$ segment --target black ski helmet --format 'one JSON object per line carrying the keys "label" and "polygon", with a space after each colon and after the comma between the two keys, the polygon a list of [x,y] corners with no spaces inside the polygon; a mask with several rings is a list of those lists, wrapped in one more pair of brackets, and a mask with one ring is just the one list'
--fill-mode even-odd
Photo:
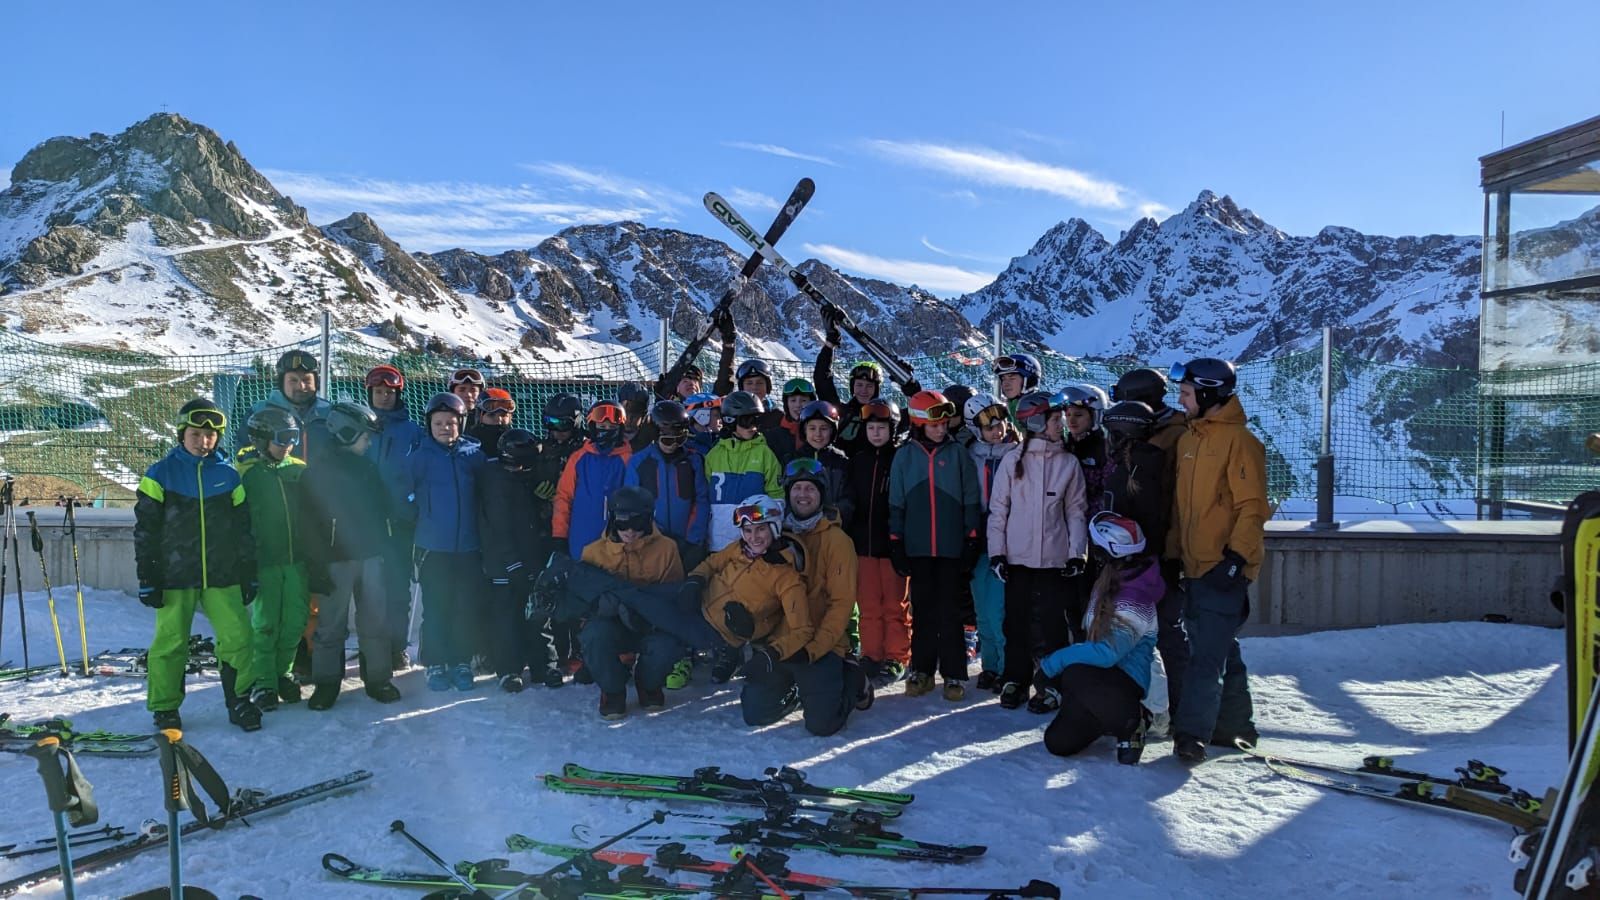
{"label": "black ski helmet", "polygon": [[636,424],[643,421],[646,415],[652,396],[650,388],[641,382],[626,382],[619,387],[617,394],[617,399],[628,413],[630,423]]}
{"label": "black ski helmet", "polygon": [[955,404],[958,414],[964,416],[965,404],[975,393],[974,389],[964,384],[951,384],[942,391],[943,395],[950,401]]}
{"label": "black ski helmet", "polygon": [[563,392],[553,396],[544,404],[541,415],[541,422],[547,433],[551,431],[576,431],[581,427],[587,405],[576,395]]}
{"label": "black ski helmet", "polygon": [[782,482],[785,503],[789,504],[790,492],[795,485],[801,482],[810,482],[816,487],[826,505],[828,487],[826,467],[821,461],[813,457],[798,456],[788,462],[785,468]]}
{"label": "black ski helmet", "polygon": [[662,434],[682,434],[688,431],[691,423],[687,412],[682,403],[672,400],[664,400],[656,403],[651,409],[649,419]]}
{"label": "black ski helmet", "polygon": [[320,369],[320,365],[316,356],[304,350],[292,349],[281,355],[276,365],[276,377],[278,390],[283,393],[284,377],[291,372],[307,372],[318,376]]}
{"label": "black ski helmet", "polygon": [[724,398],[721,406],[722,417],[725,424],[733,424],[740,417],[750,415],[761,415],[766,411],[765,406],[761,398],[754,394],[743,390],[739,390],[731,393]]}
{"label": "black ski helmet", "polygon": [[496,450],[499,462],[507,468],[520,469],[530,468],[537,459],[540,449],[537,437],[530,431],[519,428],[509,428],[498,439]]}
{"label": "black ski helmet", "polygon": [[741,389],[746,378],[759,376],[766,381],[768,395],[772,392],[773,383],[770,366],[763,360],[759,359],[748,359],[737,368],[735,379],[735,387]]}
{"label": "black ski helmet", "polygon": [[1170,378],[1180,383],[1188,383],[1194,386],[1196,400],[1202,413],[1220,404],[1233,395],[1237,384],[1237,373],[1233,362],[1217,358],[1201,357],[1185,363],[1175,364],[1169,372]]}
{"label": "black ski helmet", "polygon": [[1114,404],[1103,413],[1102,423],[1114,441],[1129,440],[1145,440],[1152,434],[1157,423],[1157,416],[1150,406],[1140,401],[1124,400]]}
{"label": "black ski helmet", "polygon": [[365,404],[350,400],[340,400],[333,404],[326,416],[325,425],[330,436],[336,443],[345,446],[354,445],[363,434],[375,434],[383,429],[375,412]]}
{"label": "black ski helmet", "polygon": [[301,427],[297,418],[288,411],[276,406],[266,406],[248,416],[246,427],[250,437],[257,447],[265,447],[267,443],[274,442],[280,433],[288,431],[300,431]]}
{"label": "black ski helmet", "polygon": [[431,397],[425,409],[424,418],[431,425],[431,416],[437,412],[448,412],[456,415],[463,427],[467,416],[467,407],[465,401],[457,395],[452,393],[437,393]]}
{"label": "black ski helmet", "polygon": [[1114,402],[1135,401],[1143,403],[1153,410],[1158,409],[1165,405],[1165,398],[1168,388],[1168,381],[1165,375],[1155,368],[1137,368],[1124,373],[1113,386],[1110,396]]}
{"label": "black ski helmet", "polygon": [[607,534],[613,540],[619,540],[618,533],[625,526],[632,524],[647,534],[653,530],[653,519],[656,497],[647,489],[640,486],[624,486],[613,491],[606,500]]}
{"label": "black ski helmet", "polygon": [[177,419],[177,438],[181,443],[185,428],[192,426],[201,427],[209,427],[219,432],[226,431],[227,418],[218,405],[206,398],[196,398],[187,402],[180,408]]}
{"label": "black ski helmet", "polygon": [[836,434],[840,424],[840,412],[832,402],[821,400],[814,400],[803,407],[798,421],[802,429],[811,421],[816,420],[824,421],[831,425]]}

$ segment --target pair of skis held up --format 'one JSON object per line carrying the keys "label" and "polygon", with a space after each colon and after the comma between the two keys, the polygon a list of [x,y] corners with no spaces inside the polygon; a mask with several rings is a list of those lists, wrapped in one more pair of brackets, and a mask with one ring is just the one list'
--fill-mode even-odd
{"label": "pair of skis held up", "polygon": [[[20,540],[17,534],[14,479],[7,475],[0,490],[0,505],[4,505],[5,525],[0,531],[0,635],[3,635],[4,611],[3,597],[6,579],[6,544],[10,544],[11,554],[9,562],[16,568],[16,588],[19,619],[22,635],[24,669],[29,677],[36,671],[31,665],[22,592],[20,553]],[[58,652],[60,674],[66,676],[72,673],[65,649],[51,583],[35,511],[27,510],[31,545],[38,558],[49,610],[53,634]],[[68,498],[63,526],[68,532],[71,545],[76,593],[76,609],[81,648],[80,662],[83,676],[90,675],[80,561],[76,532],[75,510],[76,500]]]}
{"label": "pair of skis held up", "polygon": [[801,292],[818,305],[825,318],[833,321],[883,367],[889,376],[902,387],[915,378],[910,366],[887,347],[862,329],[845,310],[836,304],[783,257],[774,246],[810,200],[816,186],[810,178],[802,178],[765,234],[760,234],[723,198],[715,192],[706,193],[703,202],[708,211],[749,245],[752,251],[738,275],[712,309],[708,326],[682,353],[670,372],[679,372],[700,353],[743,288],[758,269],[763,260],[767,260]]}

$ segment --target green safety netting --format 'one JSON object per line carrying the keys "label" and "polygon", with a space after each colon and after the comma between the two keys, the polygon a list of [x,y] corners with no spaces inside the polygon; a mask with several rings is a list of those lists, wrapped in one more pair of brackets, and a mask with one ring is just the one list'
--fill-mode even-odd
{"label": "green safety netting", "polygon": [[[1600,465],[1582,449],[1584,435],[1600,429],[1600,365],[1490,373],[1402,366],[1359,359],[1334,352],[1331,442],[1338,494],[1393,504],[1454,499],[1565,501],[1580,491],[1600,486]],[[212,396],[238,423],[274,389],[273,365],[285,347],[199,356],[167,357],[45,344],[13,332],[0,331],[0,469],[15,475],[54,475],[79,485],[89,497],[127,498],[144,470],[172,445],[174,410],[195,395]],[[399,354],[356,335],[337,333],[331,341],[331,364],[323,366],[332,397],[364,397],[362,375],[379,362],[397,365],[408,377],[406,400],[416,414],[455,369],[472,365],[517,399],[516,425],[533,426],[544,400],[565,390],[595,398],[610,396],[624,381],[653,380],[663,365],[658,344],[596,356],[535,363],[451,358],[424,354]],[[1321,449],[1321,353],[1309,352],[1248,363],[1240,367],[1240,396],[1256,432],[1268,448],[1270,490],[1275,499],[1314,497],[1313,465]],[[981,345],[907,360],[924,386],[937,389],[954,382],[989,388],[993,348]],[[1085,381],[1107,387],[1137,362],[1041,354],[1047,387]],[[768,359],[777,381],[813,375],[812,360]],[[844,376],[859,357],[844,349],[835,357],[834,374],[841,395],[849,396]],[[717,357],[714,344],[697,360],[707,373],[715,373]],[[675,340],[665,349],[668,363],[676,359],[684,344]],[[292,345],[319,354],[320,338]]]}

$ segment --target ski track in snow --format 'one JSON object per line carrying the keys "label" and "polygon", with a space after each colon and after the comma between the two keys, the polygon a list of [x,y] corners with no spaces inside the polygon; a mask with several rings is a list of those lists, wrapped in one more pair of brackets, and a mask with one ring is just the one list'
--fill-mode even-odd
{"label": "ski track in snow", "polygon": [[[375,898],[408,892],[342,882],[320,869],[321,854],[336,851],[360,863],[429,872],[430,864],[387,828],[396,817],[450,861],[509,855],[515,868],[540,872],[556,860],[506,851],[502,840],[512,831],[569,843],[594,842],[649,817],[648,802],[558,794],[544,790],[536,778],[572,760],[593,768],[684,774],[703,764],[750,776],[778,763],[801,766],[814,782],[916,792],[917,800],[891,828],[931,842],[988,844],[988,855],[965,865],[884,862],[795,851],[793,868],[880,884],[1019,885],[1031,877],[1055,881],[1067,895],[1111,893],[1126,897],[1257,895],[1511,897],[1510,828],[1325,791],[1283,779],[1234,754],[1188,771],[1170,757],[1170,742],[1151,743],[1137,769],[1117,765],[1109,738],[1072,760],[1051,757],[1039,741],[1046,717],[1000,709],[993,696],[951,705],[935,694],[909,701],[896,686],[831,739],[808,736],[795,716],[761,730],[742,725],[734,686],[711,686],[704,667],[664,712],[608,723],[598,719],[593,685],[502,695],[486,677],[473,693],[428,693],[419,668],[397,679],[404,700],[386,707],[367,700],[352,676],[333,711],[313,714],[301,704],[267,714],[263,731],[247,735],[227,724],[216,676],[190,676],[185,738],[207,755],[230,785],[288,790],[362,767],[377,773],[364,789],[184,840],[185,880],[225,896]],[[1565,689],[1560,632],[1524,626],[1455,622],[1245,640],[1263,746],[1285,755],[1358,764],[1363,754],[1388,753],[1411,767],[1444,773],[1474,757],[1509,769],[1508,781],[1537,793],[1558,782],[1564,767]],[[0,685],[0,710],[24,721],[65,714],[83,729],[148,730],[142,679],[45,677]],[[163,818],[156,758],[102,759],[79,757],[99,801],[102,823],[134,826],[145,817]],[[49,836],[53,830],[32,759],[0,752],[1,843]],[[154,617],[130,596],[99,590],[86,592],[92,651],[148,644]],[[116,897],[166,883],[165,852],[151,851],[78,881],[82,897]],[[55,660],[45,596],[26,594],[32,661]],[[7,604],[0,658],[22,663],[14,594]],[[69,658],[78,656],[71,588],[55,592]],[[53,855],[0,862],[0,881],[46,865]],[[704,833],[699,823],[670,819],[654,833]],[[679,805],[674,810],[749,815],[749,808]],[[60,897],[57,882],[20,896]],[[728,848],[704,844],[696,852],[722,859]]]}

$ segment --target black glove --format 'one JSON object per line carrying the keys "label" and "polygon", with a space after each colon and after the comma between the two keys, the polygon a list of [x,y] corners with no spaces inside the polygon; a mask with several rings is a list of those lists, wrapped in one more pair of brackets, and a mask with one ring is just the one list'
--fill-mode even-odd
{"label": "black glove", "polygon": [[909,560],[902,540],[896,537],[891,537],[889,542],[890,546],[890,558],[893,569],[899,576],[909,578],[911,573]]}
{"label": "black glove", "polygon": [[1008,562],[1004,556],[992,556],[989,560],[989,566],[991,571],[998,580],[1003,583],[1007,582],[1009,571]]}
{"label": "black glove", "polygon": [[837,334],[839,327],[845,319],[845,312],[835,304],[829,304],[822,307],[820,311],[820,316],[826,328],[833,333]]}
{"label": "black glove", "polygon": [[1055,679],[1046,674],[1042,666],[1035,668],[1032,680],[1032,686],[1035,691],[1042,692],[1047,689],[1051,689],[1055,688]]}
{"label": "black glove", "polygon": [[842,335],[835,325],[829,323],[825,331],[824,338],[824,342],[826,346],[837,349],[842,342]]}
{"label": "black glove", "polygon": [[755,626],[755,621],[751,613],[742,603],[735,601],[727,604],[724,609],[724,625],[730,633],[748,641],[754,636]]}
{"label": "black glove", "polygon": [[242,604],[247,607],[251,604],[256,597],[259,589],[259,582],[252,580],[240,583],[240,591]]}
{"label": "black glove", "polygon": [[902,387],[902,393],[908,398],[922,391],[923,389],[919,381],[915,379],[910,379]]}
{"label": "black glove", "polygon": [[702,596],[706,586],[706,582],[703,578],[695,577],[690,577],[683,582],[678,590],[680,601],[699,605],[702,601]]}
{"label": "black glove", "polygon": [[735,326],[731,308],[724,308],[712,319],[712,323],[724,337],[731,340],[735,338],[736,334]]}
{"label": "black glove", "polygon": [[1063,577],[1068,578],[1073,578],[1082,575],[1086,570],[1086,563],[1084,559],[1080,558],[1074,558],[1068,560],[1061,570]]}
{"label": "black glove", "polygon": [[1224,549],[1222,561],[1213,567],[1201,578],[1207,585],[1218,591],[1233,592],[1244,588],[1249,584],[1249,580],[1243,573],[1247,564],[1243,557],[1230,549]]}
{"label": "black glove", "polygon": [[960,563],[964,574],[970,574],[975,570],[982,553],[982,543],[976,535],[970,535],[964,540]]}
{"label": "black glove", "polygon": [[771,674],[779,661],[770,647],[764,644],[751,644],[749,656],[740,668],[738,673],[747,678],[760,678]]}
{"label": "black glove", "polygon": [[138,598],[140,603],[152,609],[161,609],[164,605],[163,592],[158,588],[148,585],[141,584],[138,588]]}

